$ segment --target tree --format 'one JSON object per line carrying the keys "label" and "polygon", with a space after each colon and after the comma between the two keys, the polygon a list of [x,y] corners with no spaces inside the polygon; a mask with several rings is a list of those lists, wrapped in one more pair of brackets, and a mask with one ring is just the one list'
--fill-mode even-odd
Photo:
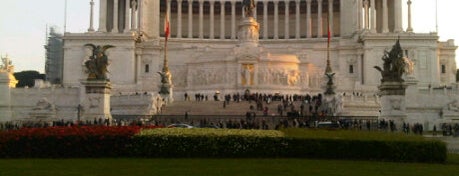
{"label": "tree", "polygon": [[16,87],[26,87],[24,86],[33,87],[35,83],[36,78],[37,79],[41,79],[44,80],[45,78],[45,74],[41,74],[37,71],[36,71],[28,70],[30,71],[26,71],[16,72],[14,74],[15,77],[18,81],[18,85],[17,83]]}

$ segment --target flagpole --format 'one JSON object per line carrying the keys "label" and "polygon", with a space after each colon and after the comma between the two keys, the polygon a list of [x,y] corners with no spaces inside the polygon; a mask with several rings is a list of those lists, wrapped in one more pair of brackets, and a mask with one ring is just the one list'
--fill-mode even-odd
{"label": "flagpole", "polygon": [[167,100],[167,102],[171,102],[173,101],[172,96],[172,84],[171,75],[168,66],[167,50],[167,46],[168,38],[170,33],[169,18],[167,11],[166,14],[164,22],[164,38],[165,36],[164,45],[164,59],[162,71],[158,73],[161,75],[161,83],[160,94],[165,95],[167,95],[167,97],[165,97]]}
{"label": "flagpole", "polygon": [[332,70],[330,64],[330,42],[331,38],[330,27],[329,22],[330,24],[330,13],[329,16],[327,20],[327,38],[328,36],[327,41],[327,56],[326,65],[326,69],[325,73],[328,74],[328,73],[332,73]]}
{"label": "flagpole", "polygon": [[334,89],[333,76],[334,78],[335,73],[333,73],[330,63],[330,42],[331,38],[330,25],[330,14],[328,14],[327,23],[327,59],[326,64],[325,75],[328,79],[325,88],[326,89],[324,93],[326,95],[333,95],[335,94]]}
{"label": "flagpole", "polygon": [[438,0],[436,0],[435,5],[435,16],[436,20],[435,18],[436,26],[436,32],[438,36]]}
{"label": "flagpole", "polygon": [[165,36],[164,52],[164,56],[163,71],[164,73],[169,72],[168,66],[167,53],[167,43],[168,39],[167,38],[169,37]]}
{"label": "flagpole", "polygon": [[165,34],[165,38],[164,55],[164,60],[163,71],[164,73],[169,72],[168,64],[167,53],[167,45],[168,39],[170,32],[169,19],[169,15],[167,11],[166,14],[164,26],[165,30],[164,29]]}
{"label": "flagpole", "polygon": [[63,29],[64,32],[62,33],[66,34],[64,33],[68,31],[66,31],[67,25],[67,0],[65,0],[64,5],[65,6],[64,9],[64,31]]}

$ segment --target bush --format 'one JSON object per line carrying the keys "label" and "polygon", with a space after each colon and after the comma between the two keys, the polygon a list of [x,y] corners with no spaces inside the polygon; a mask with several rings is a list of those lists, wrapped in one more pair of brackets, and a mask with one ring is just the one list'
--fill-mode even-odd
{"label": "bush", "polygon": [[7,158],[29,157],[52,158],[85,157],[107,157],[126,156],[128,153],[128,147],[132,140],[132,136],[140,131],[140,127],[133,126],[125,127],[88,126],[77,127],[63,127],[41,128],[26,128],[4,132],[0,132],[0,157]]}
{"label": "bush", "polygon": [[283,136],[283,132],[272,130],[246,130],[224,129],[192,129],[170,128],[162,128],[164,129],[142,130],[140,134],[135,136],[133,146],[133,155],[141,157],[240,157],[262,157],[279,156],[279,150]]}
{"label": "bush", "polygon": [[230,131],[210,129],[177,129],[166,129],[144,130],[138,135],[134,136],[133,151],[133,155],[141,157],[253,157],[262,157],[269,158],[278,157],[301,158],[344,159],[375,160],[391,161],[414,162],[444,162],[446,159],[446,146],[443,142],[428,140],[418,136],[409,136],[397,134],[374,132],[365,132],[335,131],[288,129],[284,130],[286,137],[282,137],[284,134],[274,131],[244,130],[236,130]]}
{"label": "bush", "polygon": [[324,130],[287,129],[286,129],[282,130],[287,137],[289,152],[291,157],[323,158],[334,159],[351,159],[374,160],[396,161],[409,162],[445,162],[447,151],[445,143],[439,141],[428,139],[418,135],[409,135],[398,133],[376,132],[370,132],[343,130],[334,131]]}
{"label": "bush", "polygon": [[234,129],[223,129],[201,128],[184,129],[180,128],[160,128],[156,129],[147,129],[141,130],[138,135],[155,136],[181,136],[181,137],[200,136],[206,137],[213,136],[229,136],[260,137],[283,137],[284,133],[280,131],[274,130],[256,130]]}
{"label": "bush", "polygon": [[444,143],[437,141],[394,141],[372,140],[357,140],[335,139],[318,139],[296,138],[286,138],[287,149],[287,157],[310,158],[341,159],[375,160],[405,162],[446,162],[446,146]]}
{"label": "bush", "polygon": [[367,132],[335,131],[288,129],[282,131],[266,130],[240,130],[218,129],[196,129],[164,128],[149,130],[142,130],[136,126],[119,127],[91,126],[90,127],[27,128],[4,132],[0,132],[0,157],[7,158],[29,157],[52,158],[85,157],[165,157],[188,158],[186,157],[203,158],[209,157],[216,158],[274,158],[278,157],[299,158],[346,159],[396,161],[409,162],[446,162],[446,146],[443,142],[432,140],[427,140],[421,137],[386,133],[371,133]]}

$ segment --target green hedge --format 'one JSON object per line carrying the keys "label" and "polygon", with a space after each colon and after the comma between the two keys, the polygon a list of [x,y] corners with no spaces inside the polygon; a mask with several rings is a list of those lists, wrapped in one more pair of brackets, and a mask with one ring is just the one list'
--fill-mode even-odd
{"label": "green hedge", "polygon": [[133,156],[140,157],[162,157],[166,158],[171,157],[192,157],[205,158],[209,157],[216,158],[222,157],[227,158],[236,158],[273,157],[278,157],[282,156],[281,151],[283,138],[275,137],[254,137],[232,136],[217,137],[213,136],[209,137],[205,136],[179,137],[181,136],[135,136],[133,142]]}
{"label": "green hedge", "polygon": [[[361,140],[356,137],[344,137],[348,134],[344,134],[335,135],[341,131],[327,132],[313,131],[312,134],[318,133],[322,134],[306,136],[291,135],[291,133],[287,131],[287,137],[281,137],[284,135],[274,135],[260,136],[247,134],[243,135],[226,135],[220,134],[216,135],[215,133],[227,133],[224,131],[206,130],[203,134],[203,130],[175,129],[153,129],[155,130],[144,131],[134,137],[132,147],[133,156],[140,157],[210,157],[239,158],[244,157],[248,158],[257,157],[273,158],[278,157],[301,158],[344,159],[373,160],[413,162],[444,162],[446,159],[446,145],[441,141],[424,140],[418,137],[406,137],[402,136],[392,140],[387,137],[382,137],[380,133],[366,134]],[[259,131],[246,131],[253,134],[263,134]],[[386,134],[393,137],[398,136],[393,134]],[[213,134],[211,135],[205,135],[206,132]],[[336,134],[329,136],[323,134]],[[379,137],[383,140],[375,139]]]}
{"label": "green hedge", "polygon": [[389,141],[367,140],[326,139],[318,139],[296,138],[286,138],[287,144],[287,157],[312,158],[339,159],[377,160],[390,161],[413,162],[446,162],[446,152],[447,154],[446,146],[444,143],[437,141]]}
{"label": "green hedge", "polygon": [[279,157],[300,158],[347,159],[370,160],[396,161],[409,162],[444,162],[446,159],[446,147],[444,143],[436,141],[425,141],[421,142],[409,141],[380,141],[317,139],[293,138],[267,137],[260,138],[254,137],[233,136],[217,137],[195,136],[190,137],[170,136],[135,136],[133,146],[133,156],[140,157],[175,157],[179,158],[196,157],[252,158],[254,157],[275,158]]}
{"label": "green hedge", "polygon": [[[6,158],[27,157],[50,157],[54,158],[71,157],[132,157],[195,158],[308,158],[374,160],[410,162],[446,162],[447,152],[445,143],[420,137],[401,136],[396,134],[385,134],[360,132],[354,135],[347,131],[293,131],[287,130],[279,131],[208,129],[162,129],[142,130],[139,134],[139,128],[88,128],[70,128],[26,129],[18,131],[0,132],[0,157]],[[357,136],[362,135],[366,137]]]}

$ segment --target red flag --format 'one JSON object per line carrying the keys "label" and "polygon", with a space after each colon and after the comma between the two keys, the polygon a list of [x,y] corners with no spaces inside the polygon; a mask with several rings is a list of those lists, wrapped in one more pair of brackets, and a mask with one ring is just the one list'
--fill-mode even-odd
{"label": "red flag", "polygon": [[169,19],[169,15],[166,11],[166,14],[164,22],[164,27],[165,39],[167,40],[170,34],[170,28]]}

